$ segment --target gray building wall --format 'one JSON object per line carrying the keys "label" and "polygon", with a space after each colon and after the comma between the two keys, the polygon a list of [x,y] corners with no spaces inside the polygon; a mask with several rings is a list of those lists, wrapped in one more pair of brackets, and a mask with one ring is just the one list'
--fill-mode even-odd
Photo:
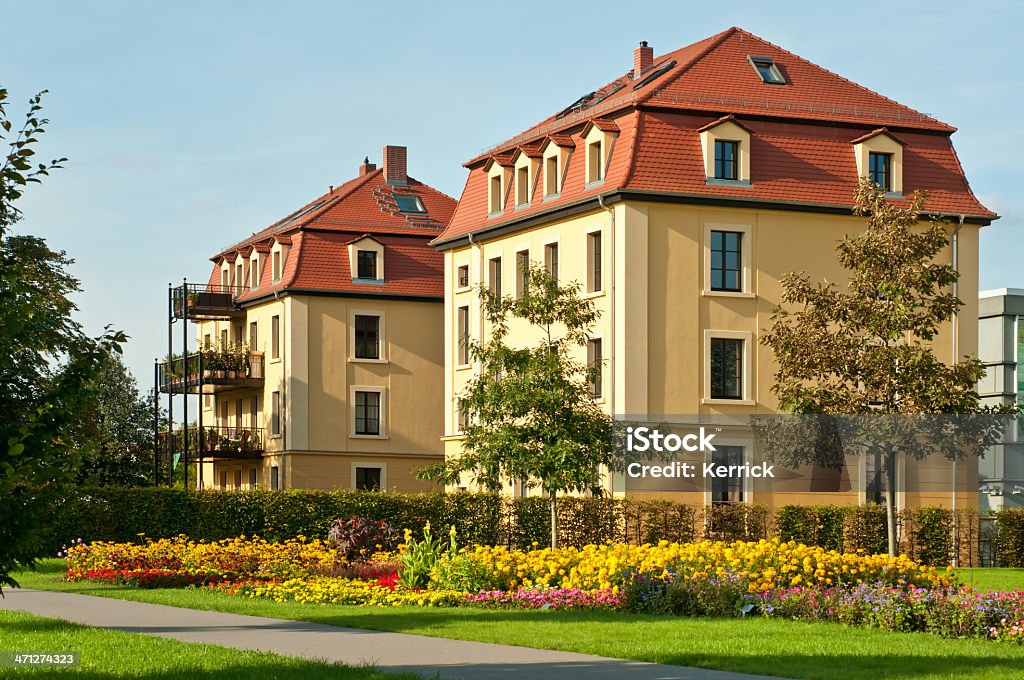
{"label": "gray building wall", "polygon": [[[988,370],[978,387],[983,403],[990,405],[1024,403],[1024,289],[1001,289],[979,293],[979,358]],[[979,511],[1008,507],[1024,507],[1024,423],[1019,418],[1005,433],[1003,443],[993,447],[979,462]]]}

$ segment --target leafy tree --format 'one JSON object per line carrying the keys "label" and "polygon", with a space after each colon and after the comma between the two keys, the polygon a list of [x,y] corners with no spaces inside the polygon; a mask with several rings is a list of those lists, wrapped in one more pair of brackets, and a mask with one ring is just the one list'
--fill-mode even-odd
{"label": "leafy tree", "polygon": [[778,362],[773,388],[782,409],[802,416],[795,418],[756,418],[755,429],[770,459],[792,466],[810,463],[839,468],[847,451],[863,451],[882,460],[889,554],[896,554],[895,472],[900,455],[919,460],[938,454],[952,460],[980,454],[997,439],[1006,421],[1002,411],[980,407],[976,385],[985,372],[978,358],[967,355],[951,366],[936,356],[931,341],[963,304],[951,291],[959,275],[952,265],[934,259],[950,241],[939,222],[920,223],[927,196],[922,193],[913,196],[908,207],[895,206],[871,181],[863,180],[855,194],[855,214],[867,218],[864,232],[840,240],[837,249],[839,263],[851,274],[846,291],[831,283],[813,283],[804,272],[785,275],[782,304],[797,307],[794,312],[780,305],[760,340],[773,351]]}
{"label": "leafy tree", "polygon": [[[612,421],[594,401],[591,383],[600,367],[589,366],[573,357],[585,351],[591,331],[599,315],[591,301],[581,297],[579,283],[562,286],[537,264],[525,267],[526,289],[520,297],[498,296],[482,285],[478,290],[489,332],[485,342],[469,341],[470,357],[482,367],[458,399],[465,420],[462,456],[424,470],[425,476],[456,484],[465,472],[486,489],[499,490],[505,481],[520,480],[531,488],[540,487],[549,500],[551,517],[551,547],[558,547],[557,500],[559,492],[600,492],[601,466],[615,471],[624,467],[614,450]],[[537,342],[527,347],[510,344],[509,330],[512,323],[519,329],[528,328]]]}
{"label": "leafy tree", "polygon": [[0,585],[17,585],[11,575],[17,568],[34,565],[43,548],[40,539],[71,485],[77,458],[72,446],[76,427],[96,396],[92,388],[104,360],[112,352],[119,352],[125,335],[108,330],[100,338],[88,338],[71,316],[76,308],[67,296],[79,290],[77,281],[65,271],[71,262],[64,253],[51,250],[41,238],[10,233],[22,215],[15,203],[29,183],[37,183],[66,159],[57,159],[45,164],[33,164],[34,146],[48,121],[40,117],[42,93],[33,97],[23,124],[16,128],[6,114],[7,91],[0,88],[0,139],[9,140],[9,150],[0,162],[0,519]]}
{"label": "leafy tree", "polygon": [[151,482],[153,477],[153,401],[141,395],[134,377],[117,354],[113,353],[104,358],[94,385],[96,399],[82,421],[79,436],[82,461],[76,476],[79,485],[143,486]]}

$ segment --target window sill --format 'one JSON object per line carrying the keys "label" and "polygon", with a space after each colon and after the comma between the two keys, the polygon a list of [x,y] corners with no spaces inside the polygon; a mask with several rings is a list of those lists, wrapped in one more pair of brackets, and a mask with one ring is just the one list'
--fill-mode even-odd
{"label": "window sill", "polygon": [[275,358],[271,358],[267,360],[268,365],[269,364],[274,364],[281,363],[282,360],[280,356]]}
{"label": "window sill", "polygon": [[528,203],[522,203],[515,206],[514,210],[517,211],[525,210],[531,207],[531,203],[527,202]]}
{"label": "window sill", "polygon": [[384,285],[386,280],[380,279],[358,278],[352,278],[351,282],[355,284],[378,285]]}
{"label": "window sill", "polygon": [[706,297],[721,297],[744,298],[752,299],[757,297],[755,293],[743,291],[725,291],[703,290],[701,294]]}
{"label": "window sill", "polygon": [[706,180],[706,185],[711,186],[721,186],[744,187],[748,188],[752,187],[752,183],[748,180],[733,180],[708,177]]}
{"label": "window sill", "polygon": [[275,440],[279,440],[282,439],[283,434],[269,434],[269,439]]}
{"label": "window sill", "polygon": [[553,194],[549,194],[544,196],[543,199],[544,201],[555,200],[559,198],[560,198],[560,193],[555,193]]}
{"label": "window sill", "polygon": [[705,405],[724,405],[747,406],[757,405],[755,401],[750,399],[736,399],[714,398],[702,398],[701,403]]}
{"label": "window sill", "polygon": [[496,212],[489,212],[487,217],[490,219],[496,218],[502,216],[504,211],[498,211]]}
{"label": "window sill", "polygon": [[585,190],[602,186],[604,183],[604,178],[586,183],[584,188]]}
{"label": "window sill", "polygon": [[473,287],[469,286],[460,286],[462,287],[457,287],[454,292],[457,294],[471,292]]}
{"label": "window sill", "polygon": [[884,197],[887,198],[899,199],[904,198],[903,192],[898,192],[888,191],[884,193]]}
{"label": "window sill", "polygon": [[454,367],[456,371],[463,371],[472,369],[472,364],[458,364]]}
{"label": "window sill", "polygon": [[601,290],[586,292],[583,296],[584,299],[589,299],[601,297],[605,295],[607,291]]}
{"label": "window sill", "polygon": [[389,360],[385,359],[362,358],[358,357],[350,357],[348,360],[349,363],[364,364],[390,364]]}
{"label": "window sill", "polygon": [[387,440],[389,437],[386,435],[357,434],[350,434],[349,437],[351,439],[368,440]]}

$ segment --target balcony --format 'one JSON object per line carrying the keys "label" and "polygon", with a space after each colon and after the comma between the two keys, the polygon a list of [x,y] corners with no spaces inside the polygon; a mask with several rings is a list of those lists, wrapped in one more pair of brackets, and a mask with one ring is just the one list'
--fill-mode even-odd
{"label": "balcony", "polygon": [[183,430],[176,430],[170,433],[163,431],[158,433],[161,451],[167,451],[169,446],[173,447],[173,453],[182,453],[187,442],[190,461],[221,459],[257,459],[262,456],[264,449],[263,428],[251,427],[231,427],[225,426],[203,427],[201,431],[194,426]]}
{"label": "balcony", "polygon": [[235,304],[235,298],[243,293],[243,287],[220,286],[205,284],[185,284],[172,288],[169,292],[172,317],[176,319],[223,319],[243,316],[245,312]]}
{"label": "balcony", "polygon": [[264,353],[249,352],[245,346],[204,350],[183,355],[175,355],[158,364],[158,388],[161,393],[182,394],[211,394],[234,390],[264,387]]}

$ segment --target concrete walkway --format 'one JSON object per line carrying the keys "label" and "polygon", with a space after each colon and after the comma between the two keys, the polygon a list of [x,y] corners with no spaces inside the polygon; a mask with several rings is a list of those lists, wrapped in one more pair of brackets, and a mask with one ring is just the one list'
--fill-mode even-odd
{"label": "concrete walkway", "polygon": [[184,641],[271,652],[283,655],[355,665],[372,664],[383,670],[410,670],[427,676],[466,680],[505,679],[558,680],[584,678],[643,680],[770,680],[761,676],[630,661],[573,653],[329,626],[320,624],[189,609],[85,595],[21,589],[5,589],[0,604],[0,609],[19,610],[42,616],[52,617],[90,626],[166,637]]}

